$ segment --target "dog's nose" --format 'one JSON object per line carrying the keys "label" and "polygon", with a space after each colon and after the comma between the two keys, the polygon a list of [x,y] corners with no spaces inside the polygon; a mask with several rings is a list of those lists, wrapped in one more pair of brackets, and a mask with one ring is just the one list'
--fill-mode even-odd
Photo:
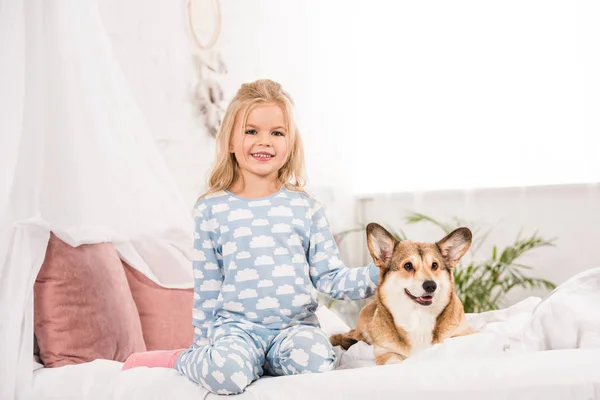
{"label": "dog's nose", "polygon": [[432,281],[433,280],[428,280],[423,283],[423,289],[428,293],[432,293],[436,290],[437,286],[436,282]]}

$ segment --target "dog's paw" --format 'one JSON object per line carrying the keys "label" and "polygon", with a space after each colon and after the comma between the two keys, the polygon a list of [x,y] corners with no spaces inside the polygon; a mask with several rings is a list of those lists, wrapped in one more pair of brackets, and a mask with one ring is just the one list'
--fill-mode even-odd
{"label": "dog's paw", "polygon": [[399,357],[397,358],[390,358],[386,363],[386,365],[397,364],[403,363],[404,359]]}

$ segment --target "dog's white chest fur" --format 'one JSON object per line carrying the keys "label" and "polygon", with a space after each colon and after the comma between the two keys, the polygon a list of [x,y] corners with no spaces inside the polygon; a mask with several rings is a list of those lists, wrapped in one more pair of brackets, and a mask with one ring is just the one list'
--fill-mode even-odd
{"label": "dog's white chest fur", "polygon": [[432,346],[433,332],[435,327],[438,311],[434,305],[428,307],[417,304],[403,293],[399,293],[397,298],[390,298],[390,304],[392,301],[395,307],[388,308],[393,317],[396,326],[403,329],[407,333],[410,346],[410,355],[413,355]]}

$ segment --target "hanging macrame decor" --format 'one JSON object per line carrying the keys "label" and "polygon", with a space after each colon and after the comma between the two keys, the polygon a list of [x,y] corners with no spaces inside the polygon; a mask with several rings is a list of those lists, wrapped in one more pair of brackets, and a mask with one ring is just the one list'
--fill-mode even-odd
{"label": "hanging macrame decor", "polygon": [[[190,33],[197,48],[194,57],[194,62],[197,80],[192,97],[198,117],[202,119],[205,128],[212,137],[216,137],[224,112],[224,94],[221,86],[216,77],[227,73],[227,69],[216,46],[220,35],[222,19],[219,0],[187,0],[187,13]],[[207,40],[203,40],[205,36],[209,36]],[[210,34],[206,35],[207,30]]]}

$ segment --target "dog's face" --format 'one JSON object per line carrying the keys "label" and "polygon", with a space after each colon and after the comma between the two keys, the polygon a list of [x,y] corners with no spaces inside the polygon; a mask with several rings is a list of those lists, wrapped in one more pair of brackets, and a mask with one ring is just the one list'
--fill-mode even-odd
{"label": "dog's face", "polygon": [[452,269],[469,248],[471,243],[471,231],[467,228],[458,228],[436,243],[421,243],[409,241],[398,241],[380,225],[372,223],[367,226],[367,243],[375,264],[382,270],[380,285],[388,295],[396,299],[409,300],[421,306],[444,305],[449,301],[450,295],[453,290]]}

